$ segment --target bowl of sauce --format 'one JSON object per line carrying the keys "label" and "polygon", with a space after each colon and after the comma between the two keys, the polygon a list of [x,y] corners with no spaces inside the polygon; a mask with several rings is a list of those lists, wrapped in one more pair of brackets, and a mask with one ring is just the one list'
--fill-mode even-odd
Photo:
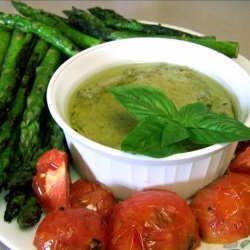
{"label": "bowl of sauce", "polygon": [[189,152],[177,153],[167,157],[157,158],[123,152],[120,148],[121,142],[130,131],[134,129],[138,122],[116,101],[108,89],[112,87],[132,84],[150,86],[158,89],[168,95],[178,109],[188,104],[200,102],[205,104],[209,111],[229,116],[249,125],[250,95],[250,82],[248,74],[234,61],[217,52],[202,46],[172,39],[158,38],[131,38],[122,40],[109,42],[87,49],[74,56],[61,65],[51,79],[47,92],[47,100],[50,112],[55,120],[63,130],[73,159],[79,174],[88,179],[98,181],[108,186],[117,198],[124,199],[130,196],[133,192],[149,188],[166,188],[177,193],[185,199],[192,197],[198,190],[224,174],[237,146],[237,142],[231,143],[216,144],[211,146],[198,148]]}

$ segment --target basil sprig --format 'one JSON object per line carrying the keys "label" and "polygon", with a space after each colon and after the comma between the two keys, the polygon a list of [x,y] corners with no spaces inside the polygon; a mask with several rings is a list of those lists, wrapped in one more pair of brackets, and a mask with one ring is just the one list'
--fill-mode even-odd
{"label": "basil sprig", "polygon": [[136,154],[141,154],[157,158],[169,156],[178,153],[187,152],[218,143],[224,143],[228,142],[250,140],[250,129],[239,121],[224,115],[209,112],[206,105],[202,103],[194,103],[186,105],[179,110],[175,107],[174,103],[163,93],[157,89],[149,86],[131,85],[124,85],[110,88],[109,90],[124,108],[133,116],[138,120],[138,124],[121,143],[121,150]]}

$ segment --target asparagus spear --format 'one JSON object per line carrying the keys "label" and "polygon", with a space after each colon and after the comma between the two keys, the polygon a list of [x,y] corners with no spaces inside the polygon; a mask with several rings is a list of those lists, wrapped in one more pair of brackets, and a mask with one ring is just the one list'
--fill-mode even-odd
{"label": "asparagus spear", "polygon": [[[33,194],[32,189],[32,181],[35,170],[36,162],[39,156],[46,151],[54,147],[64,150],[66,148],[65,139],[62,131],[58,125],[54,121],[50,114],[44,122],[44,127],[49,128],[44,136],[49,137],[49,140],[45,140],[43,147],[33,154],[33,157],[31,161],[20,164],[16,168],[9,176],[8,185],[9,193],[5,197],[7,204],[5,211],[4,219],[10,222],[14,218],[18,216],[18,221],[20,228],[26,228],[31,226],[39,220],[40,216],[40,207],[38,203],[34,201],[32,202],[28,201]],[[47,107],[45,107],[43,112],[47,112]],[[24,204],[28,202],[28,207]],[[26,212],[25,212],[27,208],[29,210]],[[33,199],[37,199],[34,196]],[[32,221],[32,223],[29,222]]]}
{"label": "asparagus spear", "polygon": [[0,13],[0,25],[11,28],[17,28],[24,32],[28,32],[36,34],[38,36],[55,47],[68,56],[72,56],[76,54],[80,51],[78,47],[71,42],[73,41],[70,40],[59,31],[56,27],[55,25],[52,29],[52,27],[40,22],[23,17],[19,15],[11,14]]}
{"label": "asparagus spear", "polygon": [[84,10],[74,8],[71,10],[66,10],[62,11],[68,16],[70,22],[76,26],[80,30],[88,34],[96,37],[100,39],[108,40],[112,40],[128,38],[135,37],[159,37],[164,38],[177,39],[186,41],[202,45],[211,48],[220,52],[226,55],[231,58],[234,58],[238,56],[239,49],[239,45],[237,42],[229,41],[219,41],[206,37],[193,37],[184,35],[154,34],[145,32],[125,31],[121,31],[113,30],[105,26],[102,21],[96,18]]}
{"label": "asparagus spear", "polygon": [[11,38],[11,30],[8,29],[4,27],[0,27],[0,38],[1,36],[0,43],[0,74],[1,76],[2,66],[3,68],[4,59],[8,49]]}
{"label": "asparagus spear", "polygon": [[0,158],[0,192],[1,192],[3,187],[5,186],[7,177],[7,170],[11,163],[11,159],[13,156],[15,149],[16,144],[18,143],[20,132],[20,128],[21,127],[17,126],[12,134],[11,138],[10,138],[8,143],[4,150],[1,151]]}
{"label": "asparagus spear", "polygon": [[63,131],[59,126],[54,120],[50,114],[47,120],[48,131],[47,134],[49,135],[49,139],[47,145],[49,145],[49,148],[56,148],[63,151],[67,151],[67,147],[65,137]]}
{"label": "asparagus spear", "polygon": [[[155,34],[143,32],[139,32],[132,30],[123,30],[121,31],[112,29],[104,24],[101,20],[84,10],[75,8],[74,7],[70,10],[65,10],[63,11],[68,17],[69,22],[83,32],[90,35],[100,39],[102,39],[106,41],[109,40],[113,40],[134,37],[149,37],[153,36],[154,37],[157,35],[158,37],[184,39],[188,39],[186,36],[182,35],[174,35],[160,34]],[[196,37],[195,39],[215,40],[215,36],[211,36],[207,37],[208,36],[204,37]]]}
{"label": "asparagus spear", "polygon": [[61,58],[61,54],[55,47],[50,47],[43,60],[37,70],[37,73],[33,87],[29,96],[27,100],[27,106],[25,111],[23,117],[21,124],[21,133],[19,146],[24,161],[27,161],[31,159],[34,151],[35,153],[40,147],[41,143],[41,139],[39,135],[40,127],[40,116],[45,105],[45,98],[47,86],[50,79],[52,75],[59,65]]}
{"label": "asparagus spear", "polygon": [[6,178],[5,188],[10,191],[3,197],[7,203],[5,210],[4,216],[4,220],[8,222],[12,222],[10,221],[17,216],[20,210],[25,203],[28,198],[33,194],[32,189],[32,180],[34,171],[29,163],[25,164],[23,162],[15,161],[16,156],[19,152],[18,147],[15,151],[15,155],[11,156],[11,165],[7,168],[5,172],[6,176],[8,175],[8,179]]}
{"label": "asparagus spear", "polygon": [[94,38],[103,39],[104,41],[115,40],[119,35],[119,31],[117,32],[105,26],[102,21],[101,21],[94,16],[90,14],[86,11],[80,9],[72,8],[72,10],[64,10],[63,13],[68,16],[68,21],[78,29],[82,32],[90,35],[96,37]]}
{"label": "asparagus spear", "polygon": [[29,48],[32,42],[33,36],[32,34],[26,34],[16,28],[13,32],[10,45],[7,52],[4,62],[3,68],[0,81],[0,111],[1,115],[6,114],[6,109],[13,100],[13,93],[16,86],[19,80],[24,66],[27,61],[27,48]]}
{"label": "asparagus spear", "polygon": [[7,117],[0,127],[0,150],[4,148],[8,142],[14,128],[19,121],[25,109],[26,105],[26,98],[31,86],[33,82],[37,67],[40,63],[44,56],[48,48],[48,44],[39,38],[34,48],[27,64],[18,89],[11,107]]}
{"label": "asparagus spear", "polygon": [[201,36],[199,36],[171,28],[166,27],[159,24],[158,25],[152,24],[148,24],[140,23],[139,21],[131,19],[128,19],[117,13],[113,10],[109,9],[104,9],[100,7],[95,7],[93,8],[89,8],[88,11],[103,22],[107,27],[111,27],[119,29],[127,30],[145,33],[148,34],[160,34],[172,36],[181,36],[193,38],[197,38]]}
{"label": "asparagus spear", "polygon": [[66,19],[59,16],[46,11],[33,8],[24,3],[17,1],[12,1],[13,6],[23,15],[32,19],[35,20],[39,21],[45,24],[53,27],[57,27],[68,39],[72,40],[72,42],[81,48],[86,48],[100,43],[99,39],[94,38],[79,31],[68,24],[67,23]]}
{"label": "asparagus spear", "polygon": [[[32,188],[32,180],[34,173],[34,167],[26,171],[25,166],[21,164],[17,170],[8,177],[9,181],[8,182],[8,186],[9,192],[4,198],[7,203],[4,214],[4,221],[11,222],[15,217],[19,217],[17,221],[20,228],[26,228],[31,226],[38,222],[40,218],[41,214],[41,208],[37,201],[37,199],[34,195]],[[29,165],[32,166],[33,164]]]}
{"label": "asparagus spear", "polygon": [[25,203],[21,208],[17,218],[17,222],[20,228],[22,229],[26,229],[34,225],[40,220],[42,212],[40,205],[39,205],[36,197],[34,196],[36,195],[32,195]]}
{"label": "asparagus spear", "polygon": [[11,198],[9,198],[7,203],[6,208],[4,215],[4,220],[8,222],[11,222],[13,218],[15,218],[18,214],[21,208],[25,203],[26,199],[26,195],[22,192],[19,192]]}

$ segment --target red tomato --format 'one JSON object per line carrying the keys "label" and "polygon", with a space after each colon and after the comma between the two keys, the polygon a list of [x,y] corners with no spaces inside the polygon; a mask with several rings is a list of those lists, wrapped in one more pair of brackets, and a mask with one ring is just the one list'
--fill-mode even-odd
{"label": "red tomato", "polygon": [[250,176],[245,174],[233,173],[228,173],[208,186],[200,190],[191,202],[191,207],[198,222],[201,236],[204,241],[211,243],[228,243],[233,242],[250,234]]}
{"label": "red tomato", "polygon": [[61,207],[66,207],[70,205],[69,196],[69,191],[70,179],[68,171],[68,157],[66,153],[55,149],[51,149],[40,156],[37,161],[36,168],[36,174],[33,178],[33,183],[32,187],[41,205],[47,212],[51,211],[56,210]]}
{"label": "red tomato", "polygon": [[233,172],[243,173],[250,174],[250,146],[249,146],[246,148],[235,156],[235,157],[232,161],[229,166],[229,170]]}
{"label": "red tomato", "polygon": [[102,220],[100,216],[93,212],[87,209],[82,207],[83,208],[63,208],[56,211],[53,211],[47,214],[39,225],[36,232],[34,240],[34,244],[38,250],[76,250],[105,249],[107,227],[106,223]]}
{"label": "red tomato", "polygon": [[134,250],[151,249],[164,250],[169,249],[173,250],[194,249],[198,246],[200,241],[198,233],[198,226],[190,208],[186,202],[175,193],[164,190],[149,190],[136,193],[126,200],[114,206],[110,217],[109,226],[108,250],[122,250],[127,249]]}
{"label": "red tomato", "polygon": [[82,179],[79,179],[71,185],[71,189],[70,193],[71,199],[71,206],[74,207],[81,207],[83,206],[87,208],[96,212],[106,220],[108,220],[108,218],[112,208],[115,204],[115,199],[111,192],[103,186],[101,184]]}

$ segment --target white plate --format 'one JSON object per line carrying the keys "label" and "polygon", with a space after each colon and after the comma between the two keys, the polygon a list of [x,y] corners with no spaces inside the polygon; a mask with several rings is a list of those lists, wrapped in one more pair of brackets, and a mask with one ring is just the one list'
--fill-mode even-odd
{"label": "white plate", "polygon": [[[19,229],[17,222],[15,220],[10,223],[5,222],[4,219],[5,203],[3,199],[4,194],[3,191],[0,195],[0,241],[5,245],[12,250],[35,250],[35,247],[33,245],[33,241],[36,229],[38,224],[32,228],[27,230],[23,230]],[[202,242],[200,247],[196,250],[250,250],[250,235],[248,238],[242,239],[236,242],[231,244],[221,245],[207,244]],[[250,61],[243,56],[239,55],[237,59],[233,59],[242,66],[248,73],[250,76]],[[182,29],[184,31],[196,34],[200,34],[186,29],[184,29],[174,26],[170,26],[178,29]],[[76,173],[73,169],[70,175],[76,177]],[[1,243],[0,248],[1,250]]]}

